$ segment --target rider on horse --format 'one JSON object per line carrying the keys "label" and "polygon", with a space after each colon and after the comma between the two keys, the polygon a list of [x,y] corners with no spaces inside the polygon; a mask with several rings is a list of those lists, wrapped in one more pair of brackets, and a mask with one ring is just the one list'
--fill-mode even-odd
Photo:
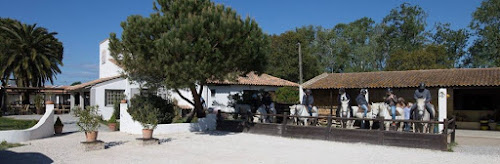
{"label": "rider on horse", "polygon": [[[431,96],[430,91],[425,88],[425,83],[421,82],[423,83],[420,83],[419,88],[415,91],[414,96],[415,100],[419,99],[420,98],[424,98],[425,100],[425,109],[429,112],[431,120],[434,119],[433,111],[432,106],[430,103],[431,99],[432,99]],[[409,113],[413,114],[410,116],[413,116],[414,111],[417,107],[417,103],[415,103],[411,108],[411,112]]]}
{"label": "rider on horse", "polygon": [[[357,96],[356,101],[359,107],[363,109],[364,111],[363,118],[365,118],[367,114],[368,110],[368,103],[365,96],[367,93],[366,89],[361,89],[360,92],[361,93]],[[363,123],[365,122],[361,123],[361,128],[363,129],[365,124]]]}
{"label": "rider on horse", "polygon": [[310,116],[312,116],[312,108],[313,108],[312,104],[314,103],[314,99],[312,95],[311,96],[312,92],[310,89],[307,89],[304,96],[303,97],[302,101],[302,105],[305,105],[306,106]]}
{"label": "rider on horse", "polygon": [[385,97],[385,103],[387,103],[390,107],[391,111],[391,115],[393,120],[396,119],[396,105],[398,101],[396,95],[394,95],[391,88],[387,88],[386,96],[388,97]]}
{"label": "rider on horse", "polygon": [[[350,97],[346,92],[344,88],[340,88],[339,90],[338,103],[338,107],[336,111],[336,116],[339,117],[340,113],[341,105],[343,104],[340,102],[345,101],[350,101]],[[350,116],[353,117],[353,111],[352,111],[350,103],[348,103],[348,109],[350,113]]]}

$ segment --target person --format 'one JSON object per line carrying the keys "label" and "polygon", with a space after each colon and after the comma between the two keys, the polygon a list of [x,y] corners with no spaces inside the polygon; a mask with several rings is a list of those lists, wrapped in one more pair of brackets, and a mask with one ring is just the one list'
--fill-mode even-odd
{"label": "person", "polygon": [[253,93],[251,97],[251,103],[252,107],[251,111],[252,113],[256,113],[257,110],[261,104],[260,100],[259,96],[260,97],[257,93]]}
{"label": "person", "polygon": [[[410,119],[411,111],[411,107],[414,105],[410,102],[408,102],[407,106],[406,106],[403,108],[405,116],[404,117],[405,120],[409,120]],[[405,122],[404,125],[404,131],[408,132],[409,130],[410,132],[410,124],[409,122]]]}
{"label": "person", "polygon": [[[356,101],[358,105],[358,106],[364,110],[363,117],[364,118],[366,117],[368,110],[368,101],[367,103],[366,98],[365,96],[367,92],[365,89],[361,89],[360,92],[361,93],[357,96]],[[361,124],[361,128],[364,129],[365,125],[364,120]]]}
{"label": "person", "polygon": [[309,89],[307,89],[304,96],[303,97],[302,101],[302,105],[305,105],[306,106],[308,111],[310,115],[311,117],[312,115],[312,108],[313,108],[312,104],[314,103],[314,99],[312,95],[312,91]]}
{"label": "person", "polygon": [[[350,97],[346,92],[344,88],[340,88],[339,91],[338,102],[338,106],[336,112],[336,114],[337,118],[340,114],[340,111],[342,103],[340,102],[345,101],[350,101]],[[348,107],[350,114],[351,117],[353,117],[353,115],[350,103],[348,103]]]}
{"label": "person", "polygon": [[273,103],[272,99],[269,93],[267,92],[265,92],[263,97],[262,99],[262,103],[265,107],[266,110],[269,114],[269,109],[271,108],[271,104]]}
{"label": "person", "polygon": [[[416,102],[419,98],[424,98],[425,100],[425,109],[429,112],[431,120],[434,119],[433,111],[432,106],[430,103],[431,99],[432,99],[431,96],[430,91],[425,88],[425,83],[421,82],[423,83],[420,83],[419,87],[416,91],[415,89],[414,98]],[[411,108],[411,113],[413,114],[415,109],[417,108],[417,104],[414,104]]]}
{"label": "person", "polygon": [[387,88],[385,100],[385,104],[386,103],[390,106],[392,119],[395,120],[396,116],[396,109],[397,99],[396,95],[394,95],[391,88]]}

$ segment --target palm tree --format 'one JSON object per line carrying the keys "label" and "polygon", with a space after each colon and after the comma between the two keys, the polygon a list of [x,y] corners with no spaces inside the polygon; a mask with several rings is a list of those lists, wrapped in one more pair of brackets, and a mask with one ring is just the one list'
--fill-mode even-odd
{"label": "palm tree", "polygon": [[39,27],[35,24],[31,25],[22,23],[14,20],[13,22],[0,24],[0,34],[5,45],[3,48],[3,52],[0,52],[0,78],[4,80],[13,77],[16,81],[17,86],[22,87],[43,87],[48,80],[52,84],[55,76],[61,72],[59,65],[62,65],[63,53],[63,48],[62,43],[54,36],[58,34],[54,32],[48,32],[47,28]]}

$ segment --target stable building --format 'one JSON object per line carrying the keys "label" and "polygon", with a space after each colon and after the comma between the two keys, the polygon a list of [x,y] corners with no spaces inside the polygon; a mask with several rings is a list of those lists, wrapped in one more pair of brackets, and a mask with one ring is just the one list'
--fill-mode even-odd
{"label": "stable building", "polygon": [[[500,120],[500,68],[471,68],[469,69],[442,69],[420,70],[398,71],[363,72],[355,73],[324,73],[310,80],[303,84],[303,89],[311,89],[315,98],[315,105],[320,107],[326,110],[331,109],[336,110],[338,102],[338,90],[344,87],[351,98],[351,105],[357,105],[354,99],[359,93],[360,89],[368,89],[368,95],[367,97],[369,102],[382,102],[387,88],[391,88],[398,97],[402,97],[408,102],[414,102],[413,94],[421,82],[425,82],[427,89],[431,90],[432,98],[431,102],[435,107],[437,112],[439,108],[445,108],[447,117],[456,116],[458,121],[457,124],[459,128],[479,129],[479,120],[490,120],[498,123]],[[438,104],[440,97],[444,100],[444,103]]]}

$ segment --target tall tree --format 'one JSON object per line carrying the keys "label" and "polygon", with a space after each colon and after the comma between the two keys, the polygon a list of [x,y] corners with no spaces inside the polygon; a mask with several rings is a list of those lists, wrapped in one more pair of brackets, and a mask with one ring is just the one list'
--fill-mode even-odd
{"label": "tall tree", "polygon": [[436,31],[432,37],[434,44],[442,45],[446,48],[447,56],[447,60],[451,61],[449,68],[458,67],[464,67],[463,59],[467,56],[467,51],[466,49],[468,40],[471,34],[465,29],[452,30],[449,23],[443,24],[440,23],[436,25]]}
{"label": "tall tree", "polygon": [[271,49],[269,55],[269,64],[265,72],[284,79],[299,82],[299,64],[298,43],[302,44],[301,45],[304,81],[310,79],[318,75],[321,69],[319,65],[317,54],[315,37],[316,39],[316,29],[312,26],[303,26],[305,27],[297,28],[292,31],[288,31],[279,35],[271,35]]}
{"label": "tall tree", "polygon": [[411,51],[399,50],[391,54],[391,56],[387,62],[387,70],[410,70],[431,69],[447,68],[451,65],[452,61],[448,60],[448,56],[445,47],[441,45],[428,45],[422,49]]}
{"label": "tall tree", "polygon": [[[0,27],[0,31],[5,44],[2,49],[4,50],[0,57],[0,67],[1,79],[4,80],[13,77],[16,81],[17,86],[24,87],[41,87],[48,81],[52,83],[55,76],[61,72],[59,66],[62,65],[63,53],[63,44],[54,36],[58,34],[54,32],[48,32],[47,28],[39,27],[36,24],[32,25],[26,24],[16,21],[7,21],[11,23],[3,23]],[[25,92],[24,96],[26,101],[25,103],[29,103],[28,95]],[[6,80],[1,83],[5,84]]]}
{"label": "tall tree", "polygon": [[[145,82],[145,86],[156,87],[160,85],[175,90],[185,100],[194,106],[194,110],[189,115],[187,120],[189,123],[195,114],[199,117],[204,117],[200,100],[203,87],[208,81],[219,80],[234,80],[237,75],[243,75],[251,71],[262,72],[266,63],[266,55],[268,47],[268,39],[254,20],[248,17],[243,19],[231,8],[205,0],[157,0],[154,4],[154,11],[148,18],[136,15],[129,16],[126,21],[121,23],[123,30],[120,40],[114,32],[110,34],[110,46],[111,54],[124,69],[129,79],[140,83]],[[178,91],[187,87],[194,99],[188,99]]]}
{"label": "tall tree", "polygon": [[473,14],[472,20],[469,26],[474,32],[474,33],[477,38],[469,49],[471,54],[470,58],[468,59],[466,64],[468,64],[473,67],[493,67],[500,66],[500,4],[500,0],[484,0],[481,4],[476,10]]}
{"label": "tall tree", "polygon": [[389,14],[383,18],[382,24],[385,32],[384,37],[388,43],[389,53],[396,51],[403,50],[410,51],[417,50],[421,49],[426,41],[427,34],[425,30],[427,14],[420,6],[416,5],[411,5],[407,3],[403,3],[397,8],[391,10]]}

